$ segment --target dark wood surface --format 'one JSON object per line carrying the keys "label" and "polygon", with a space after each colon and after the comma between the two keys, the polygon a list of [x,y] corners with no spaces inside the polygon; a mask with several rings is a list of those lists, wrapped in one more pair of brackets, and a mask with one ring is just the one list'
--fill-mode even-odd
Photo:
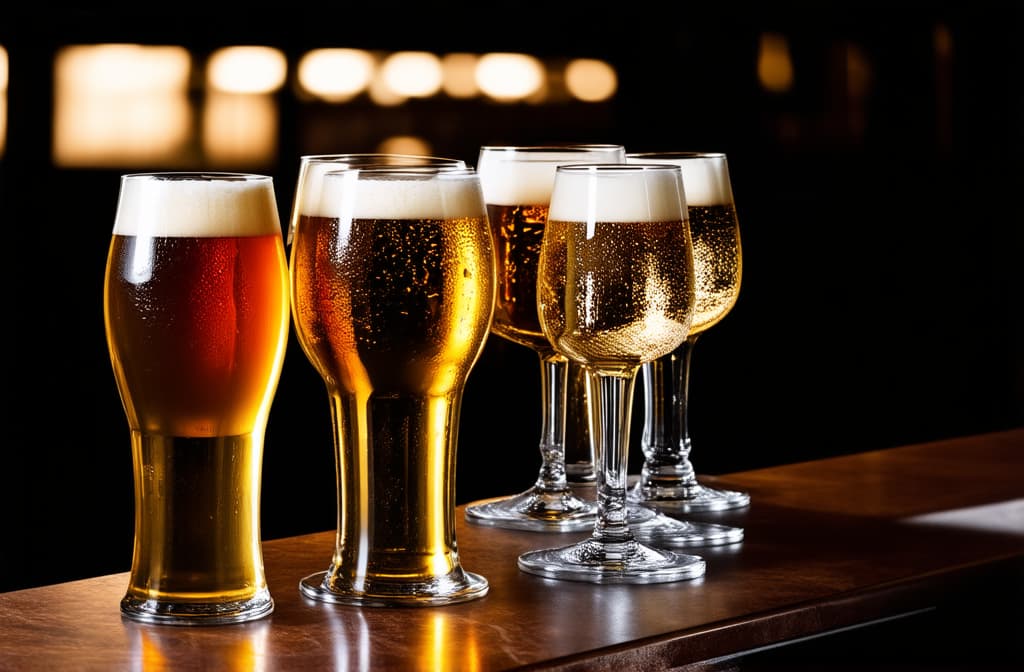
{"label": "dark wood surface", "polygon": [[[1024,599],[1024,428],[702,479],[708,483],[748,490],[753,498],[749,509],[706,519],[744,526],[746,539],[733,547],[692,549],[708,560],[705,578],[650,586],[603,586],[545,579],[519,572],[515,557],[524,550],[567,543],[582,535],[508,531],[466,524],[460,508],[457,535],[463,567],[488,577],[491,591],[485,598],[460,605],[431,608],[360,608],[314,603],[299,595],[299,578],[328,567],[334,531],[265,542],[264,551],[269,585],[277,606],[271,617],[244,625],[198,627],[151,626],[122,620],[117,608],[128,579],[126,573],[0,594],[0,670],[511,670],[655,670],[704,664],[715,666],[767,647],[928,610],[984,593]],[[68,548],[68,560],[89,550]]]}

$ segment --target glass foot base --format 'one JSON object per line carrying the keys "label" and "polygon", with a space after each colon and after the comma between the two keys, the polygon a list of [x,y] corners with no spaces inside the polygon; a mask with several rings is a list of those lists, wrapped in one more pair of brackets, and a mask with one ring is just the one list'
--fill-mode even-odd
{"label": "glass foot base", "polygon": [[707,563],[699,556],[683,554],[669,550],[650,548],[634,540],[613,543],[603,542],[592,538],[569,546],[531,551],[518,556],[518,566],[520,570],[530,574],[556,579],[605,584],[641,584],[662,583],[693,579],[704,576]]}
{"label": "glass foot base", "polygon": [[674,513],[710,512],[730,510],[750,506],[750,497],[748,493],[723,489],[716,489],[692,482],[688,484],[668,485],[661,483],[654,485],[646,484],[641,478],[627,493],[628,502],[650,505]]}
{"label": "glass foot base", "polygon": [[370,581],[364,590],[345,589],[329,586],[327,571],[315,573],[301,580],[299,586],[300,592],[307,597],[319,601],[358,606],[440,606],[465,602],[483,597],[487,594],[489,587],[488,581],[482,576],[459,569],[446,576],[427,581],[410,582],[390,581]]}
{"label": "glass foot base", "polygon": [[123,616],[131,620],[150,624],[196,626],[231,624],[246,622],[262,618],[271,614],[274,608],[274,603],[268,590],[264,589],[248,600],[223,603],[196,603],[166,602],[154,600],[143,600],[127,596],[121,600],[120,609]]}
{"label": "glass foot base", "polygon": [[517,495],[478,501],[465,506],[465,518],[470,523],[518,530],[565,532],[593,530],[596,513],[596,503],[583,500],[569,489],[562,491],[541,491],[535,487]]}
{"label": "glass foot base", "polygon": [[631,515],[630,528],[637,540],[642,543],[661,548],[679,548],[701,546],[714,546],[738,543],[742,541],[744,536],[743,528],[711,523],[679,520],[661,513],[641,522],[633,523]]}

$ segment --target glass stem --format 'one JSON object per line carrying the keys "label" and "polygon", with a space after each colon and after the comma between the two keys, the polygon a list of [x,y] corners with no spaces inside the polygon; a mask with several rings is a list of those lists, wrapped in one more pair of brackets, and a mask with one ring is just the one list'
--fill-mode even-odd
{"label": "glass stem", "polygon": [[691,444],[688,426],[688,392],[691,355],[699,334],[691,334],[682,345],[669,355],[643,365],[644,374],[645,420],[641,444],[645,459],[643,470],[646,476],[656,479],[670,479],[682,486],[692,486],[697,484],[695,472],[689,458]]}
{"label": "glass stem", "polygon": [[568,361],[564,356],[553,352],[540,352],[541,376],[541,390],[543,414],[541,427],[540,450],[542,462],[538,478],[534,487],[543,492],[557,492],[567,490],[569,486],[566,478],[564,446],[566,427],[566,413]]}
{"label": "glass stem", "polygon": [[612,374],[588,370],[588,395],[591,440],[596,461],[597,515],[593,538],[604,543],[620,543],[634,539],[628,524],[628,514],[626,497],[629,435],[636,369],[627,374]]}

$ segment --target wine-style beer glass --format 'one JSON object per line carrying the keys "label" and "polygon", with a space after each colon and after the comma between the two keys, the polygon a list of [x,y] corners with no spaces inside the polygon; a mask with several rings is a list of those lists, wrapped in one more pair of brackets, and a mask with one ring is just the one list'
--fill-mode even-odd
{"label": "wine-style beer glass", "polygon": [[123,175],[105,271],[104,300],[106,338],[114,372],[130,429],[135,493],[134,549],[128,588],[119,606],[125,617],[143,622],[187,625],[232,623],[256,619],[271,613],[274,604],[266,584],[261,550],[259,505],[265,428],[285,356],[289,325],[288,280],[281,226],[271,177],[245,174],[171,172]]}
{"label": "wine-style beer glass", "polygon": [[645,416],[641,445],[645,458],[639,478],[629,493],[629,499],[667,511],[682,513],[727,510],[749,506],[750,498],[747,492],[708,487],[699,482],[689,457],[692,448],[688,420],[689,377],[692,352],[698,337],[725,317],[737,302],[742,274],[742,259],[739,228],[725,153],[701,152],[648,152],[628,154],[627,163],[663,163],[680,166],[683,174],[694,253],[697,288],[696,308],[689,335],[682,345],[672,353],[643,365]]}
{"label": "wine-style beer glass", "polygon": [[380,165],[325,173],[319,204],[299,215],[290,254],[292,315],[300,346],[326,384],[334,430],[338,507],[335,549],[328,570],[302,578],[299,591],[315,600],[365,606],[435,606],[462,602],[486,595],[488,580],[461,567],[455,536],[455,468],[461,401],[468,375],[482,351],[492,321],[495,286],[494,254],[478,175],[470,168]]}
{"label": "wine-style beer glass", "polygon": [[556,352],[586,367],[591,440],[597,460],[597,513],[591,537],[567,546],[530,551],[518,556],[519,569],[544,577],[601,583],[654,583],[696,578],[705,574],[704,558],[642,544],[632,533],[626,497],[628,452],[633,389],[639,366],[673,352],[687,337],[695,303],[695,275],[681,171],[676,165],[596,164],[560,166],[557,170],[539,259],[537,296],[539,320],[545,335]]}
{"label": "wine-style beer glass", "polygon": [[493,236],[496,244],[498,286],[492,331],[499,336],[534,350],[540,360],[541,404],[540,470],[535,483],[526,490],[517,494],[470,503],[465,510],[465,519],[474,523],[507,528],[541,531],[577,531],[592,528],[596,508],[594,502],[581,499],[571,488],[567,479],[565,458],[566,406],[577,401],[567,398],[568,361],[545,338],[538,320],[536,299],[537,267],[556,167],[569,163],[625,163],[625,150],[623,145],[483,146],[480,151],[477,168],[479,172]]}

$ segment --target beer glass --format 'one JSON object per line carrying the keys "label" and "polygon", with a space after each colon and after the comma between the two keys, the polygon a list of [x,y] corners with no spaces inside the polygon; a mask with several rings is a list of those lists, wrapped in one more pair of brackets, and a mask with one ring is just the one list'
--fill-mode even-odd
{"label": "beer glass", "polygon": [[746,492],[714,488],[699,483],[689,457],[692,448],[688,419],[689,378],[692,353],[698,337],[725,317],[737,301],[742,273],[742,259],[739,228],[725,153],[683,152],[629,153],[626,162],[665,163],[679,166],[683,174],[694,253],[697,294],[694,317],[688,337],[676,351],[642,366],[645,414],[641,444],[645,459],[639,478],[629,493],[629,500],[680,513],[727,510],[749,506],[750,498]]}
{"label": "beer glass", "polygon": [[545,577],[600,583],[656,583],[696,578],[705,574],[704,558],[640,543],[633,534],[626,497],[628,452],[633,389],[639,366],[673,352],[688,335],[695,302],[695,273],[681,172],[678,166],[629,164],[564,165],[557,168],[539,260],[537,294],[539,321],[553,349],[586,368],[591,440],[597,460],[597,514],[591,537],[567,546],[529,551],[517,558],[520,570]]}
{"label": "beer glass", "polygon": [[553,348],[545,337],[538,320],[536,299],[537,267],[556,167],[569,163],[625,163],[625,151],[622,145],[553,145],[549,146],[483,146],[479,154],[478,167],[493,236],[496,244],[498,287],[492,332],[497,335],[537,351],[540,363],[541,433],[539,445],[541,465],[536,482],[522,493],[470,503],[465,510],[466,519],[474,523],[507,528],[541,531],[577,531],[592,528],[596,508],[594,503],[577,497],[567,481],[565,460],[566,405],[580,402],[567,397],[567,359]]}
{"label": "beer glass", "polygon": [[292,315],[300,346],[326,384],[332,417],[337,482],[338,520],[334,552],[328,569],[301,579],[300,592],[315,600],[364,606],[453,604],[485,596],[489,586],[486,578],[462,569],[455,538],[455,465],[461,403],[466,380],[483,349],[493,317],[495,282],[494,253],[478,176],[472,168],[379,165],[325,173],[319,204],[299,216],[290,255]]}
{"label": "beer glass", "polygon": [[105,271],[104,300],[106,337],[113,368],[130,429],[135,493],[134,551],[128,588],[120,607],[125,617],[150,623],[214,624],[246,621],[270,614],[274,605],[265,580],[260,541],[260,487],[265,428],[284,359],[289,326],[288,281],[281,226],[271,177],[247,174],[171,172],[123,175]]}

